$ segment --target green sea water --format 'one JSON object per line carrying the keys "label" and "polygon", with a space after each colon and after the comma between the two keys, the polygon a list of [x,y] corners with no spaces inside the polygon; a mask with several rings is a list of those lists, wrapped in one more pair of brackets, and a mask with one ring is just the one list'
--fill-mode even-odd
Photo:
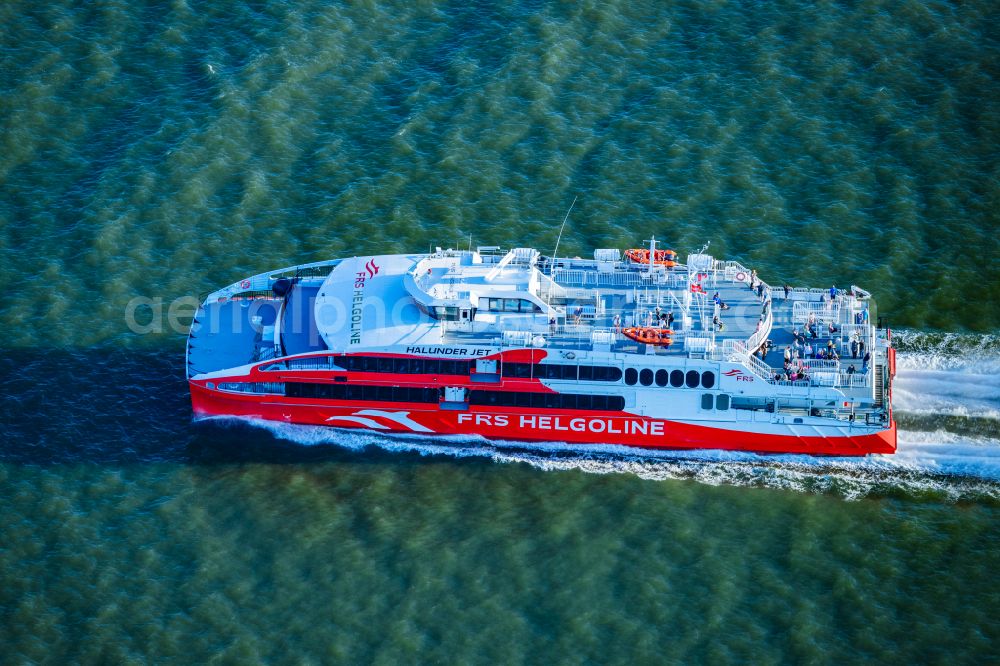
{"label": "green sea water", "polygon": [[[993,2],[382,2],[6,1],[0,4],[0,526],[0,663],[843,663],[986,663],[1000,659],[1000,246],[1000,6]],[[262,270],[338,256],[489,244],[551,248],[575,196],[559,253],[585,256],[595,247],[630,248],[653,234],[684,255],[711,241],[710,252],[755,267],[771,284],[865,286],[898,333],[900,372],[895,391],[901,443],[897,457],[850,461],[715,453],[645,456],[598,447],[582,452],[468,440],[441,442],[242,423],[192,423],[183,374],[183,328],[169,325],[169,306]],[[139,297],[143,327],[137,334],[125,313]]]}

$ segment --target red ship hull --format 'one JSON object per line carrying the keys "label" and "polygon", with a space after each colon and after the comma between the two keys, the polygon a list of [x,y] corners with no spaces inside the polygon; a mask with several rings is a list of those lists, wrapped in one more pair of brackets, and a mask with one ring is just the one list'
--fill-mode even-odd
{"label": "red ship hull", "polygon": [[426,435],[477,435],[490,439],[520,441],[557,441],[575,444],[612,444],[660,450],[719,449],[766,453],[787,453],[834,456],[861,456],[873,453],[892,454],[896,449],[896,424],[891,420],[888,428],[874,432],[866,428],[844,428],[828,436],[805,436],[741,429],[729,429],[613,412],[498,407],[471,405],[464,409],[445,409],[423,403],[385,403],[311,400],[272,395],[235,394],[221,393],[190,382],[193,410],[198,417],[235,416],[289,423]]}

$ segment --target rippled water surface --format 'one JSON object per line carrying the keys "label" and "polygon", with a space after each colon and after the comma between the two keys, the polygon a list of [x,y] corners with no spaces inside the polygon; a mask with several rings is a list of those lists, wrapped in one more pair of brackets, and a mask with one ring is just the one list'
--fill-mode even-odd
{"label": "rippled water surface", "polygon": [[[988,662],[1000,659],[1000,427],[1000,142],[1000,16],[993,2],[784,2],[368,3],[8,2],[0,4],[0,491],[0,662],[480,662]],[[262,270],[332,256],[481,244],[554,246],[561,216],[578,195],[559,252],[582,255],[594,247],[630,247],[654,234],[685,255],[711,240],[711,251],[756,267],[770,283],[864,285],[897,330],[899,453],[856,460],[705,452],[641,454],[619,448],[409,438],[233,421],[192,422],[183,376],[183,338],[170,323],[169,304]],[[138,296],[155,306],[140,309],[142,335],[126,324],[126,306]]]}

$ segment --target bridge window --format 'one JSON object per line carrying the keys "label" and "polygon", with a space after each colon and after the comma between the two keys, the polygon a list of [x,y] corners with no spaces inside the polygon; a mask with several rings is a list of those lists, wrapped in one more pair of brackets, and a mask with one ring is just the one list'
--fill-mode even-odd
{"label": "bridge window", "polygon": [[280,394],[284,393],[284,384],[277,382],[218,382],[218,390],[244,393],[267,394]]}
{"label": "bridge window", "polygon": [[663,369],[658,369],[655,374],[655,382],[659,387],[663,387],[667,386],[669,374],[667,370]]}
{"label": "bridge window", "polygon": [[[487,311],[492,312],[534,313],[541,312],[541,308],[533,302],[527,299],[505,298],[482,298],[479,303],[485,304]],[[480,309],[483,309],[481,304]]]}
{"label": "bridge window", "polygon": [[471,362],[467,360],[404,358],[357,356],[344,356],[335,358],[337,366],[353,371],[404,374],[442,374],[465,375],[471,371]]}
{"label": "bridge window", "polygon": [[624,375],[625,383],[630,386],[632,386],[636,384],[638,380],[638,371],[634,368],[626,368]]}
{"label": "bridge window", "polygon": [[684,385],[684,372],[678,369],[676,369],[670,372],[670,383],[672,387],[679,388]]}
{"label": "bridge window", "polygon": [[330,357],[324,356],[322,357],[315,357],[290,359],[287,361],[288,369],[293,370],[325,370],[330,368]]}
{"label": "bridge window", "polygon": [[715,383],[715,377],[714,373],[710,371],[706,371],[701,374],[701,382],[703,387],[709,389],[713,387]]}
{"label": "bridge window", "polygon": [[649,386],[653,383],[654,375],[653,370],[646,368],[641,370],[639,378],[640,382],[643,386]]}

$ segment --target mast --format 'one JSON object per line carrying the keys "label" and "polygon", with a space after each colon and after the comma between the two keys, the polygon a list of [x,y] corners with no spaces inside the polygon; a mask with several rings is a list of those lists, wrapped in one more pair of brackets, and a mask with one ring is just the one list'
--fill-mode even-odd
{"label": "mast", "polygon": [[649,254],[649,258],[647,272],[651,279],[655,258],[656,245],[655,236],[651,235],[651,239],[648,241],[650,245]]}

